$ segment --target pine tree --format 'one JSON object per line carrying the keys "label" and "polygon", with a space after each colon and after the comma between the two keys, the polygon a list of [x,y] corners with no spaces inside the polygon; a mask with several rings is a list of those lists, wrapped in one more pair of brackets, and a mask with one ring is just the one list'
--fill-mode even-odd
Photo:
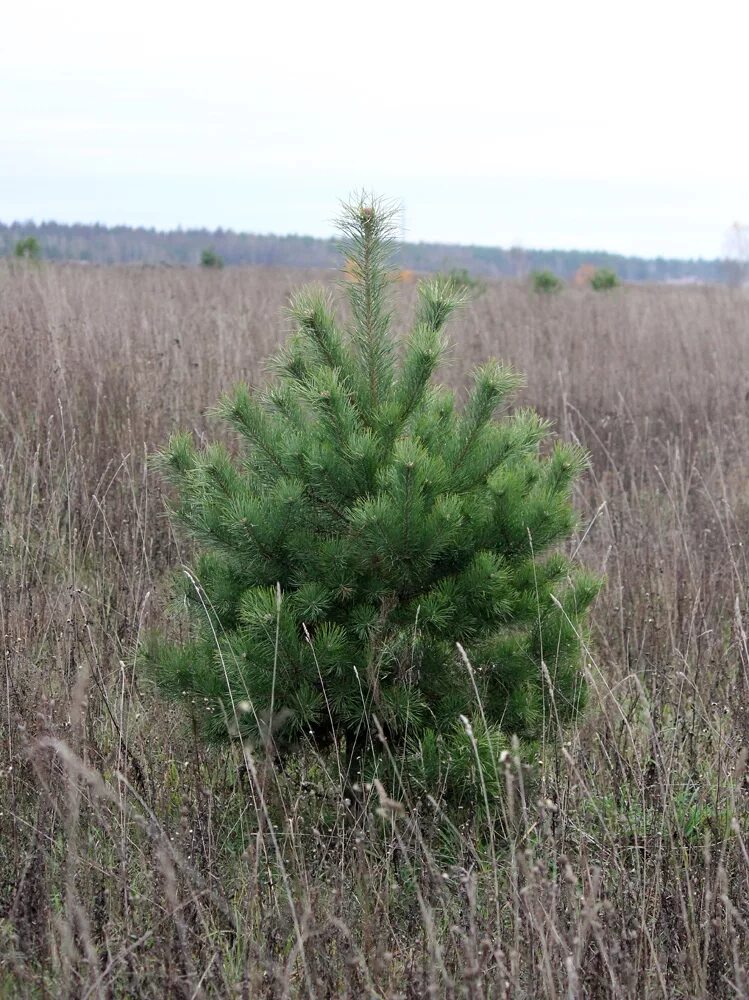
{"label": "pine tree", "polygon": [[36,237],[31,236],[19,239],[15,244],[14,249],[14,256],[19,259],[35,261],[41,259],[41,247]]}
{"label": "pine tree", "polygon": [[612,289],[618,287],[620,283],[617,275],[613,270],[606,268],[599,268],[593,275],[590,282],[591,288],[596,291],[607,291]]}
{"label": "pine tree", "polygon": [[538,270],[531,273],[531,286],[536,293],[543,294],[553,294],[561,291],[563,284],[559,277],[549,270]]}
{"label": "pine tree", "polygon": [[224,266],[224,259],[212,248],[206,248],[201,252],[200,261],[202,267],[210,269],[222,269]]}
{"label": "pine tree", "polygon": [[257,393],[242,384],[220,401],[218,412],[240,437],[239,456],[216,443],[198,450],[189,434],[174,436],[158,462],[179,493],[172,514],[203,549],[194,573],[181,575],[178,604],[192,612],[192,637],[183,643],[152,636],[142,654],[161,689],[191,706],[206,740],[245,739],[284,758],[306,744],[345,750],[350,776],[395,762],[402,779],[433,793],[474,794],[479,760],[489,792],[498,791],[497,759],[512,733],[530,744],[543,732],[573,719],[585,699],[580,663],[586,611],[599,585],[557,549],[575,525],[570,489],[587,462],[580,448],[559,442],[543,449],[549,425],[530,409],[495,419],[495,414],[522,381],[513,370],[492,361],[476,369],[465,406],[433,379],[445,353],[444,325],[460,302],[461,292],[448,278],[422,282],[414,323],[399,360],[387,295],[394,238],[393,214],[386,204],[362,200],[346,208],[341,222],[352,321],[339,326],[328,293],[318,288],[303,289],[290,304],[296,332],[270,365],[276,379]]}

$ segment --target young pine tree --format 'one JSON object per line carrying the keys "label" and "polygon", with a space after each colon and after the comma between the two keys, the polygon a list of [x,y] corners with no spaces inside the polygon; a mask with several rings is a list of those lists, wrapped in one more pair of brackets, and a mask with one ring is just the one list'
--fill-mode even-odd
{"label": "young pine tree", "polygon": [[179,605],[192,613],[191,639],[177,643],[153,636],[143,654],[162,690],[190,705],[207,740],[245,739],[284,758],[306,743],[345,751],[349,777],[391,766],[411,787],[459,797],[476,793],[479,761],[485,788],[498,792],[497,758],[512,734],[531,743],[547,729],[572,720],[585,699],[580,662],[585,615],[599,584],[557,550],[574,525],[570,488],[586,464],[580,448],[559,443],[541,451],[549,426],[530,409],[494,419],[521,380],[513,370],[491,361],[476,370],[468,399],[460,409],[451,392],[432,381],[445,349],[443,330],[461,295],[450,279],[423,282],[412,329],[399,360],[387,297],[393,235],[392,212],[379,202],[348,205],[342,221],[352,321],[341,327],[324,290],[303,289],[290,305],[296,332],[270,366],[277,379],[257,393],[242,385],[220,401],[218,412],[239,436],[238,456],[217,444],[198,450],[188,434],[172,438],[159,463],[179,494],[172,515],[203,548],[194,573],[181,576]]}
{"label": "young pine tree", "polygon": [[41,259],[41,247],[35,236],[29,236],[19,239],[14,246],[14,256],[19,259],[35,261]]}

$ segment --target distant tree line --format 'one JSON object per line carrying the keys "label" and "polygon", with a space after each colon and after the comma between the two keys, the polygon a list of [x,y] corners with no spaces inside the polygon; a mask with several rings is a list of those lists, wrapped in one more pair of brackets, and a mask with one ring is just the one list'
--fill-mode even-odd
{"label": "distant tree line", "polygon": [[[15,222],[0,225],[0,256],[11,256],[18,241],[31,238],[36,240],[45,259],[110,264],[133,264],[200,265],[206,247],[227,265],[258,265],[315,268],[334,268],[338,266],[336,240],[294,235],[282,236],[241,233],[230,230],[178,230],[163,232],[152,229],[123,226]],[[478,277],[526,277],[535,271],[549,271],[564,280],[571,280],[582,266],[611,270],[623,281],[684,281],[723,282],[731,280],[729,262],[718,259],[708,260],[650,259],[576,250],[537,250],[428,243],[404,243],[398,250],[398,264],[401,268],[424,272],[462,271]]]}

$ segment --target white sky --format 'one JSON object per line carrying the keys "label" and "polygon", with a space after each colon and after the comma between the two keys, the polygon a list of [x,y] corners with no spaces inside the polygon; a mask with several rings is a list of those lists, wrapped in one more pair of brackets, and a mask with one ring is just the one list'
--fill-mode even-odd
{"label": "white sky", "polygon": [[749,2],[655,0],[491,3],[408,0],[319,0],[313,3],[144,0],[0,0],[0,218],[211,227],[329,235],[340,198],[362,187],[402,200],[407,238],[415,240],[609,250],[650,255],[718,256],[730,223],[749,219]]}

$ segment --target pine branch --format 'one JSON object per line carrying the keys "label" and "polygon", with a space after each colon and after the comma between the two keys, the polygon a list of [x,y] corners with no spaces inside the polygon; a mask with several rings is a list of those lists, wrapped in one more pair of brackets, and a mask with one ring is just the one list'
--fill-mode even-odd
{"label": "pine branch", "polygon": [[396,245],[395,206],[362,194],[357,200],[344,206],[339,222],[348,278],[347,289],[354,319],[351,335],[359,356],[359,389],[363,414],[371,423],[378,408],[386,400],[391,382],[394,357],[394,344],[389,332],[391,317],[387,302],[387,292],[392,279],[389,266]]}

